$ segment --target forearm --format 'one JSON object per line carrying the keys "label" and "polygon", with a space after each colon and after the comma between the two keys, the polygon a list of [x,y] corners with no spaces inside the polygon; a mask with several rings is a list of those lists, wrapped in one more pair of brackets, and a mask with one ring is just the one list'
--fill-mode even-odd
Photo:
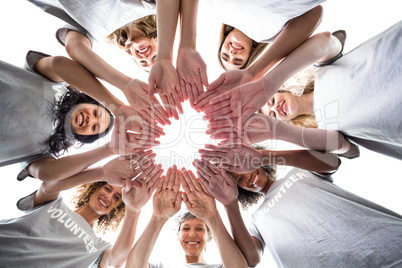
{"label": "forearm", "polygon": [[56,181],[43,182],[39,188],[34,200],[34,205],[37,206],[51,200],[54,200],[59,194],[62,191],[70,189],[82,184],[94,182],[103,180],[103,176],[102,167],[97,167],[99,168],[88,169],[68,178],[62,180]]}
{"label": "forearm", "polygon": [[260,78],[272,68],[280,61],[305,41],[314,31],[321,22],[322,12],[322,6],[318,6],[304,14],[291,20],[290,21],[276,39],[256,62],[247,69],[250,74],[256,79]]}
{"label": "forearm", "polygon": [[341,154],[346,152],[350,149],[351,145],[340,132],[333,130],[329,130],[314,128],[307,128],[291,125],[284,122],[278,121],[276,125],[276,138],[285,141],[292,143],[305,148],[314,150],[323,151],[327,151],[333,153]]}
{"label": "forearm", "polygon": [[249,233],[242,219],[238,204],[236,199],[230,204],[225,207],[229,220],[232,232],[233,238],[238,247],[241,251],[245,258],[248,264],[248,266],[253,267],[257,265],[260,261],[261,257],[261,250],[257,247]]}
{"label": "forearm", "polygon": [[140,237],[137,241],[134,246],[131,250],[128,257],[126,266],[129,267],[144,268],[148,267],[148,261],[160,232],[162,228],[167,221],[167,219],[158,217],[153,215],[150,221]]}
{"label": "forearm", "polygon": [[337,170],[341,162],[339,158],[331,153],[309,150],[299,150],[277,151],[262,150],[263,158],[261,164],[262,166],[267,165],[282,165],[291,166],[311,171],[322,173],[329,173],[333,172]]}
{"label": "forearm", "polygon": [[86,68],[90,72],[97,77],[105,81],[122,90],[124,89],[126,84],[132,79],[125,75],[111,66],[98,55],[91,49],[91,44],[87,37],[77,32],[73,31],[68,31],[66,38],[66,50],[69,55],[72,59]]}
{"label": "forearm", "polygon": [[262,78],[265,87],[270,95],[274,94],[287,80],[300,71],[309,66],[313,63],[333,52],[335,46],[334,39],[329,32],[323,32],[313,36],[306,41],[291,53],[280,63],[272,70]]}
{"label": "forearm", "polygon": [[196,35],[198,6],[199,0],[181,0],[180,11],[180,18],[181,32],[180,47],[188,47],[196,49]]}
{"label": "forearm", "polygon": [[224,225],[221,218],[217,212],[214,216],[210,217],[204,219],[207,224],[211,229],[215,242],[217,245],[222,261],[224,267],[247,267],[247,262],[245,258],[240,250],[229,234]]}
{"label": "forearm", "polygon": [[64,57],[57,56],[55,57],[47,58],[50,62],[50,69],[64,81],[71,85],[73,87],[87,94],[96,99],[100,102],[104,103],[106,107],[112,107],[111,105],[117,108],[124,104],[116,97],[86,69],[81,65],[75,62]]}
{"label": "forearm", "polygon": [[140,213],[140,211],[131,211],[126,206],[126,211],[125,218],[118,237],[113,247],[107,257],[106,260],[107,267],[111,266],[114,267],[118,267],[123,266],[126,260],[133,245],[135,237],[136,229]]}
{"label": "forearm", "polygon": [[28,172],[34,177],[39,179],[43,181],[55,181],[64,179],[72,176],[80,172],[95,163],[105,158],[113,155],[110,150],[107,143],[107,145],[98,148],[93,150],[78,154],[68,156],[57,159],[53,159],[47,158],[36,161],[30,164],[27,168]]}
{"label": "forearm", "polygon": [[157,44],[158,42],[157,60],[167,60],[171,62],[173,61],[173,48],[175,36],[177,25],[178,17],[180,6],[180,0],[167,0],[163,1],[157,1],[157,21],[158,37]]}

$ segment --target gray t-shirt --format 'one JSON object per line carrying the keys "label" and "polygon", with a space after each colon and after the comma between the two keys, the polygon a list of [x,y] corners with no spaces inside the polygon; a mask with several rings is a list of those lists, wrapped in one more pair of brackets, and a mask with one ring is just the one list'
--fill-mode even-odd
{"label": "gray t-shirt", "polygon": [[342,189],[330,182],[312,174],[307,171],[295,168],[290,171],[284,178],[277,181],[271,186],[262,204],[253,215],[251,225],[249,229],[251,235],[259,239],[263,247],[267,247],[279,267],[355,267],[399,267],[402,262],[402,216],[385,208]]}
{"label": "gray t-shirt", "polygon": [[0,220],[0,267],[55,267],[60,268],[64,267],[68,268],[75,267],[96,267],[104,252],[112,246],[98,237],[85,219],[67,207],[60,197],[52,201],[37,207],[33,208],[34,197],[35,193],[19,200],[16,206],[21,210],[25,211],[26,214],[18,218],[6,220]]}
{"label": "gray t-shirt", "polygon": [[149,263],[150,268],[223,268],[225,267],[221,264],[211,264],[193,263],[187,263],[171,265],[162,263]]}
{"label": "gray t-shirt", "polygon": [[256,0],[247,1],[241,0],[209,0],[211,6],[211,10],[214,11],[222,22],[238,29],[252,39],[258,42],[272,42],[275,38],[277,34],[279,34],[290,20],[305,13],[327,0],[295,0],[291,1],[275,0],[266,1]]}
{"label": "gray t-shirt", "polygon": [[402,66],[401,62],[402,56],[402,22],[399,22],[385,31],[365,42],[331,65],[319,68],[316,77],[314,96],[314,110],[320,128],[331,130],[338,130],[353,142],[369,149],[402,160],[402,92],[401,88],[402,72]]}
{"label": "gray t-shirt", "polygon": [[63,46],[65,43],[65,36],[68,29],[77,31],[87,36],[92,42],[95,40],[99,42],[104,40],[104,38],[117,29],[140,18],[156,13],[156,4],[155,0],[70,0],[27,0],[52,15],[63,20],[69,24],[58,30],[55,36]]}
{"label": "gray t-shirt", "polygon": [[[61,83],[56,83],[49,80],[34,72],[30,69],[23,69],[4,62],[0,61],[0,122],[1,126],[0,131],[0,166],[26,161],[24,166],[36,160],[46,157],[55,157],[47,152],[48,148],[46,141],[53,132],[52,115],[55,102],[65,91],[65,86]],[[27,53],[27,66],[33,66],[35,62],[46,55],[30,52]],[[27,175],[20,174],[22,178]]]}

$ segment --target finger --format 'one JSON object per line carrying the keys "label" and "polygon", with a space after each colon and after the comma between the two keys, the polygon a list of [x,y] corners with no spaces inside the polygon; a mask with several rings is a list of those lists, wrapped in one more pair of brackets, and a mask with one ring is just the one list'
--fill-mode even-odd
{"label": "finger", "polygon": [[232,119],[229,118],[225,120],[212,121],[206,126],[210,129],[216,129],[229,127],[233,126],[233,122],[234,123]]}
{"label": "finger", "polygon": [[175,104],[180,114],[183,114],[183,109],[181,103],[182,102],[180,98],[179,97],[178,91],[174,91],[174,93],[172,95],[175,102]]}
{"label": "finger", "polygon": [[227,91],[229,92],[226,92],[214,98],[210,101],[210,104],[213,105],[221,102],[226,100],[230,100],[231,98],[231,91]]}
{"label": "finger", "polygon": [[185,193],[191,193],[191,190],[189,184],[188,184],[186,179],[185,178],[184,173],[183,175],[183,170],[181,170],[180,174],[179,174],[182,187]]}
{"label": "finger", "polygon": [[237,182],[235,181],[233,177],[230,173],[223,169],[220,170],[220,171],[222,175],[226,181],[230,186],[237,186]]}
{"label": "finger", "polygon": [[146,182],[147,182],[147,176],[154,170],[155,166],[153,165],[149,166],[148,168],[144,169],[142,173],[137,177],[136,176],[136,180],[140,181],[143,180]]}
{"label": "finger", "polygon": [[169,117],[172,117],[173,115],[172,108],[169,102],[169,99],[167,95],[160,95],[163,105],[164,106],[167,113],[168,113]]}
{"label": "finger", "polygon": [[199,93],[197,86],[197,84],[192,84],[190,85],[193,97],[192,106],[193,108],[194,106],[194,100],[199,96],[198,91]]}
{"label": "finger", "polygon": [[228,162],[227,159],[228,158],[224,158],[209,156],[201,155],[201,160],[205,160],[210,161],[214,163],[217,163]]}
{"label": "finger", "polygon": [[233,133],[233,135],[237,135],[238,134],[234,132],[234,128],[230,127],[225,127],[227,128],[213,129],[207,129],[205,133],[208,135],[213,135],[225,133],[225,134],[229,134]]}
{"label": "finger", "polygon": [[148,95],[148,99],[151,99],[154,94],[156,86],[156,81],[153,77],[149,76],[148,82],[149,86]]}
{"label": "finger", "polygon": [[182,201],[183,201],[185,205],[188,210],[191,210],[192,206],[190,201],[189,200],[187,195],[185,191],[183,194],[182,192],[182,199],[183,197]]}
{"label": "finger", "polygon": [[221,164],[220,167],[225,170],[227,171],[236,173],[241,174],[249,173],[249,171],[245,171],[240,168],[242,167],[238,167],[226,164]]}
{"label": "finger", "polygon": [[162,184],[163,189],[167,189],[168,183],[170,177],[172,172],[172,168],[170,167],[167,172],[165,176],[165,178],[163,182],[163,186]]}
{"label": "finger", "polygon": [[207,187],[209,186],[209,182],[207,178],[206,178],[198,171],[197,170],[197,175],[198,175],[201,182],[201,183]]}
{"label": "finger", "polygon": [[161,192],[163,188],[163,185],[165,178],[163,175],[162,177],[159,177],[161,178],[157,180],[157,182],[156,193]]}
{"label": "finger", "polygon": [[208,114],[204,111],[205,112],[207,117],[215,121],[232,118],[233,116],[231,115],[233,115],[231,107],[224,107],[212,113]]}
{"label": "finger", "polygon": [[218,110],[220,110],[227,107],[230,107],[230,102],[229,100],[225,100],[221,102],[219,102],[219,105],[213,105],[209,107],[209,108],[204,111],[206,114],[210,114]]}
{"label": "finger", "polygon": [[154,174],[152,175],[151,173],[152,177],[151,179],[148,183],[149,188],[150,186],[150,191],[151,191],[155,190],[158,185],[159,179],[163,173],[163,169],[158,169],[160,170],[156,169],[159,170]]}
{"label": "finger", "polygon": [[195,183],[196,178],[192,172],[193,171],[188,171],[184,169],[182,169],[182,172],[187,183],[192,191],[199,191],[201,190],[200,186]]}
{"label": "finger", "polygon": [[207,91],[203,93],[196,99],[194,101],[195,104],[194,109],[199,110],[204,110],[208,107],[210,99],[211,100],[215,95],[213,94],[216,94],[216,91]]}
{"label": "finger", "polygon": [[177,171],[177,166],[175,165],[173,165],[169,178],[167,186],[168,189],[173,190],[173,186],[175,185],[175,179]]}
{"label": "finger", "polygon": [[225,73],[222,74],[214,81],[208,86],[207,87],[207,91],[214,90],[218,88],[218,87],[222,85],[225,80]]}
{"label": "finger", "polygon": [[210,195],[210,193],[207,188],[203,183],[198,180],[197,181],[199,184],[201,188],[204,193]]}
{"label": "finger", "polygon": [[210,86],[209,85],[207,73],[207,68],[206,64],[203,64],[201,68],[201,73],[200,73],[202,84],[206,87]]}
{"label": "finger", "polygon": [[191,107],[194,107],[194,100],[195,100],[192,89],[192,85],[190,83],[186,83],[186,89],[189,99],[189,100]]}
{"label": "finger", "polygon": [[198,171],[202,173],[206,179],[215,175],[215,174],[205,163],[208,161],[201,161],[197,159],[193,162]]}
{"label": "finger", "polygon": [[175,192],[179,192],[180,186],[180,171],[178,170],[176,170],[174,180],[173,191]]}
{"label": "finger", "polygon": [[186,89],[186,84],[185,80],[180,77],[179,76],[180,80],[180,86],[181,94],[183,97],[183,101],[187,99],[186,96],[187,96]]}
{"label": "finger", "polygon": [[[243,111],[240,117],[240,125],[243,126],[248,119],[253,115],[255,111],[253,111],[250,109],[245,109],[247,110]],[[235,131],[238,132],[241,130],[237,127],[239,126],[235,126]]]}
{"label": "finger", "polygon": [[225,143],[221,145],[231,144],[234,143],[238,143],[242,141],[240,137],[234,132],[230,132],[232,133],[217,133],[211,134],[211,138],[213,139],[217,139],[230,140],[230,142],[225,144]]}
{"label": "finger", "polygon": [[177,108],[175,104],[175,102],[172,96],[172,94],[169,94],[167,97],[169,102],[170,108],[173,116],[177,121],[179,118],[179,117],[178,113],[176,109]]}

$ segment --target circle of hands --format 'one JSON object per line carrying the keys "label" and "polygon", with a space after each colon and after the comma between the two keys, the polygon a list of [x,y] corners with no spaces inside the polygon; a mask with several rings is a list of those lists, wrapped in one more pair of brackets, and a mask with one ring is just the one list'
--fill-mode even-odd
{"label": "circle of hands", "polygon": [[[120,107],[115,111],[116,117],[109,147],[112,153],[121,155],[103,166],[103,176],[110,184],[124,186],[122,191],[123,199],[130,210],[137,211],[141,209],[153,194],[154,215],[161,218],[169,218],[179,211],[183,202],[189,211],[198,217],[203,218],[212,216],[216,211],[215,199],[225,205],[237,200],[237,184],[229,172],[246,173],[256,170],[246,162],[253,158],[254,167],[262,162],[262,153],[248,145],[273,138],[272,127],[278,121],[268,116],[256,113],[270,98],[259,81],[254,79],[246,70],[231,70],[222,74],[209,85],[206,65],[199,53],[195,49],[180,48],[177,59],[177,68],[174,67],[171,61],[157,59],[151,69],[149,77],[149,85],[136,79],[130,81],[124,91],[130,105]],[[164,177],[161,165],[156,165],[154,158],[156,154],[152,152],[151,148],[160,144],[156,139],[165,134],[161,125],[171,124],[169,118],[179,119],[179,114],[184,114],[181,103],[188,99],[191,107],[197,111],[205,113],[204,119],[209,121],[206,133],[212,138],[223,140],[217,145],[206,144],[205,149],[198,150],[202,158],[194,160],[193,165],[197,171],[198,178],[190,171],[184,169],[178,170],[176,166],[170,167]],[[156,99],[155,94],[159,94],[162,104]],[[181,186],[184,192],[179,191]]]}

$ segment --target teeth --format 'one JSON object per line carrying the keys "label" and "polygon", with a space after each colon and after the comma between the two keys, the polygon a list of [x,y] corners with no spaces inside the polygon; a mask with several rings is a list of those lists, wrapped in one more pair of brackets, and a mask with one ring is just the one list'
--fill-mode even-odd
{"label": "teeth", "polygon": [[232,43],[232,47],[236,48],[237,49],[242,49],[243,48],[240,44],[233,42]]}
{"label": "teeth", "polygon": [[144,47],[144,48],[137,50],[140,52],[138,53],[143,53],[147,51],[148,49],[148,47]]}
{"label": "teeth", "polygon": [[107,207],[107,206],[100,198],[99,201],[103,206]]}
{"label": "teeth", "polygon": [[83,120],[83,116],[80,112],[79,117],[79,124],[81,127]]}
{"label": "teeth", "polygon": [[195,245],[199,243],[197,242],[186,242],[191,245]]}

